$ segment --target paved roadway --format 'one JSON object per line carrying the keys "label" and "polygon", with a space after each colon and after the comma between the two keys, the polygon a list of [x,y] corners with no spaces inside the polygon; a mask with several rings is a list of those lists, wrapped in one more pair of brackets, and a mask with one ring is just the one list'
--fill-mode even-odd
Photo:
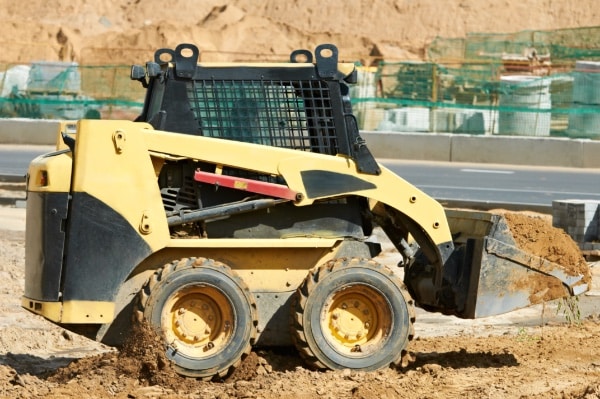
{"label": "paved roadway", "polygon": [[[529,167],[505,165],[467,164],[439,162],[404,161],[382,159],[381,163],[431,196],[443,202],[466,201],[492,206],[498,204],[535,209],[551,207],[552,201],[562,199],[581,199],[600,200],[600,169]],[[0,145],[0,175],[10,174],[24,176],[30,161],[37,156],[53,149],[49,146],[14,146]]]}
{"label": "paved roadway", "polygon": [[25,176],[28,168],[29,162],[39,155],[52,151],[54,147],[50,146],[20,145],[0,145],[0,175],[6,175]]}
{"label": "paved roadway", "polygon": [[441,201],[445,200],[474,202],[493,205],[497,204],[510,205],[514,204],[517,208],[551,207],[553,200],[575,199],[600,201],[600,169],[534,167],[503,165],[421,162],[389,160],[379,160],[387,167],[431,196]]}

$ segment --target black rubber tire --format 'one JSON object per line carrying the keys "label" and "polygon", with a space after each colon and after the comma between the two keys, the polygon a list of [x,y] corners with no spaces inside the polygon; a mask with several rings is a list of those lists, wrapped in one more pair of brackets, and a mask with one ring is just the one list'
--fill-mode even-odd
{"label": "black rubber tire", "polygon": [[[139,297],[139,316],[161,331],[165,340],[166,354],[179,374],[208,380],[214,377],[224,377],[236,368],[250,351],[256,339],[258,321],[255,301],[248,288],[238,275],[224,264],[210,259],[200,258],[190,258],[173,262],[156,271],[141,291]],[[210,308],[213,313],[220,313],[219,300],[229,311],[229,315],[222,314],[220,328],[227,331],[227,335],[211,355],[195,356],[203,351],[176,334],[176,324],[165,315],[176,314],[173,309],[164,308],[177,305],[176,298],[181,295],[185,304],[192,303],[200,294],[203,298],[198,303],[209,303],[213,300],[204,292],[213,293],[217,297]],[[195,312],[196,309],[191,309],[194,319],[202,319],[199,315],[202,311]],[[185,295],[197,295],[185,302]],[[171,342],[167,342],[166,337],[170,337]],[[205,351],[210,352],[214,346]],[[167,332],[169,326],[173,329]],[[189,292],[193,294],[181,294]]]}
{"label": "black rubber tire", "polygon": [[[292,339],[301,356],[309,367],[320,369],[352,369],[368,371],[394,366],[405,366],[410,357],[406,349],[414,334],[414,322],[415,318],[413,302],[408,295],[401,280],[388,268],[372,260],[356,258],[344,258],[331,261],[311,271],[297,291],[292,304],[290,324]],[[367,328],[360,333],[352,336],[352,327],[359,326],[360,331],[361,322]],[[369,338],[371,324],[377,324],[373,330],[381,332]],[[353,347],[353,340],[359,342],[358,337],[364,337],[362,343]],[[377,315],[370,318],[369,310]]]}

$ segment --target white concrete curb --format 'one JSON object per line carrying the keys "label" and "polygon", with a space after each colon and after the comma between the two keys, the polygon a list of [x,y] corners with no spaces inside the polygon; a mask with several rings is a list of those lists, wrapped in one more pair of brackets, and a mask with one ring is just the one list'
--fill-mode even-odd
{"label": "white concrete curb", "polygon": [[464,162],[564,167],[589,168],[600,168],[600,141],[587,139],[552,138],[548,137],[502,136],[487,136],[437,133],[412,133],[378,132],[361,132],[361,136],[365,139],[369,148],[375,157],[380,158],[453,162]]}
{"label": "white concrete curb", "polygon": [[[408,133],[363,131],[361,134],[375,157],[380,158],[453,162],[465,162],[585,168],[600,168],[600,140],[539,137],[509,136],[486,136],[459,134],[431,133]],[[0,144],[15,144],[54,145],[60,122],[54,120],[18,119],[0,119]]]}

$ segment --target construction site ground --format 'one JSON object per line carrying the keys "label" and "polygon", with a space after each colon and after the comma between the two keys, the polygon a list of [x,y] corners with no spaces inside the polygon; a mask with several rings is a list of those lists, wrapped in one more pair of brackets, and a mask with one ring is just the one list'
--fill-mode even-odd
{"label": "construction site ground", "polygon": [[[137,345],[120,352],[66,331],[20,308],[24,282],[25,232],[25,209],[0,205],[0,398],[181,398],[224,399],[243,398],[282,399],[489,398],[600,398],[600,265],[592,266],[592,290],[580,297],[576,307],[580,314],[569,314],[562,301],[550,302],[500,316],[476,320],[463,320],[417,310],[416,335],[409,347],[415,360],[404,370],[387,369],[369,373],[346,370],[323,372],[307,370],[293,349],[269,350],[255,349],[235,373],[223,381],[206,382],[178,377],[160,355],[160,344],[151,336],[141,336]],[[508,32],[597,26],[600,20],[597,0],[563,1],[530,0],[489,2],[478,0],[394,0],[341,2],[268,0],[261,2],[245,0],[196,2],[192,8],[187,1],[75,0],[71,1],[33,0],[25,4],[11,0],[0,0],[4,13],[0,27],[4,34],[3,61],[11,65],[42,59],[46,61],[74,61],[83,65],[144,64],[158,47],[173,48],[181,42],[195,43],[203,50],[203,61],[255,60],[259,61],[282,60],[295,48],[313,49],[319,43],[335,43],[340,49],[341,59],[370,62],[370,52],[377,49],[387,58],[402,60],[424,60],[428,45],[435,37],[460,38],[471,32]],[[388,243],[380,261],[393,267],[399,256]]]}
{"label": "construction site ground", "polygon": [[[0,398],[7,398],[262,398],[266,399],[285,398],[374,398],[600,398],[600,287],[594,285],[600,278],[600,267],[592,263],[592,289],[575,303],[576,314],[568,312],[564,302],[554,301],[503,315],[476,320],[464,320],[417,310],[416,335],[409,347],[415,360],[403,370],[389,369],[373,372],[359,372],[347,370],[322,372],[306,369],[292,347],[273,350],[255,349],[232,375],[223,381],[206,382],[178,377],[164,360],[158,342],[150,335],[138,337],[134,346],[120,352],[66,331],[19,307],[24,281],[24,261],[25,209],[5,206],[0,208],[0,277],[2,281],[0,296]],[[378,235],[384,248],[380,261],[393,267],[399,256],[384,236]]]}

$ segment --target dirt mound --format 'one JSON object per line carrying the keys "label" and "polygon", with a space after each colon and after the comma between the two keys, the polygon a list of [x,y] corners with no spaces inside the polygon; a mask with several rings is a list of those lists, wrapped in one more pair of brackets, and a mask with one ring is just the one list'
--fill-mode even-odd
{"label": "dirt mound", "polygon": [[290,371],[301,367],[301,361],[293,348],[282,348],[272,351],[251,352],[231,375],[222,381],[208,382],[197,379],[184,377],[178,374],[167,357],[159,334],[149,324],[134,324],[131,333],[118,353],[110,353],[78,359],[54,372],[40,375],[48,383],[55,385],[55,392],[61,392],[75,382],[79,383],[78,391],[93,391],[95,396],[104,397],[105,393],[126,391],[135,388],[137,392],[165,397],[170,397],[164,395],[182,395],[194,392],[205,392],[224,391],[235,392],[234,397],[247,397],[240,394],[251,388],[261,386],[254,383],[257,379],[278,370]]}
{"label": "dirt mound", "polygon": [[203,51],[203,61],[284,59],[293,50],[299,48],[314,49],[319,43],[335,43],[340,49],[340,55],[348,61],[365,60],[376,47],[389,59],[423,59],[428,43],[437,37],[462,37],[473,32],[492,32],[503,33],[528,30],[572,28],[598,25],[600,13],[595,0],[563,1],[528,0],[497,2],[483,2],[479,0],[447,0],[442,3],[438,0],[383,0],[375,2],[368,0],[355,0],[351,2],[324,2],[320,0],[264,0],[259,2],[247,0],[206,0],[190,5],[186,0],[172,0],[167,4],[158,0],[135,1],[127,0],[71,0],[67,2],[56,0],[30,0],[26,6],[13,0],[0,0],[2,11],[0,30],[4,39],[1,60],[9,63],[43,60],[76,61],[83,64],[145,62],[158,47],[172,48],[182,42],[196,43]]}
{"label": "dirt mound", "polygon": [[[131,333],[118,353],[110,353],[79,359],[47,376],[48,381],[60,384],[68,384],[74,380],[93,379],[100,375],[108,377],[117,376],[122,380],[131,380],[144,387],[158,386],[169,391],[176,392],[185,386],[187,390],[201,389],[206,386],[205,382],[193,378],[189,378],[179,375],[166,355],[162,339],[155,329],[146,323],[138,324],[133,325]],[[272,371],[273,367],[262,357],[253,351],[225,381],[249,381],[254,379],[260,374],[265,374],[267,370]],[[273,355],[273,365],[282,363],[281,356]],[[289,364],[289,359],[285,358],[284,362]]]}
{"label": "dirt mound", "polygon": [[120,371],[124,374],[146,382],[151,385],[162,385],[170,388],[176,387],[182,383],[181,378],[173,368],[171,362],[166,356],[163,341],[158,332],[146,323],[137,323],[133,325],[132,331],[121,350],[118,357]]}
{"label": "dirt mound", "polygon": [[184,386],[190,388],[202,382],[191,379],[187,379],[177,374],[170,361],[166,356],[162,339],[152,327],[147,324],[134,324],[131,333],[118,353],[112,353],[80,359],[57,371],[48,377],[48,381],[65,384],[75,379],[86,379],[95,378],[99,375],[111,376],[115,375],[122,379],[129,379],[137,382],[142,386],[154,386],[159,385],[165,389],[175,391]]}
{"label": "dirt mound", "polygon": [[566,273],[573,276],[584,275],[583,282],[587,283],[591,283],[591,276],[590,269],[585,260],[578,246],[568,234],[563,230],[552,226],[550,222],[544,218],[521,213],[505,213],[504,216],[506,220],[518,246],[525,251],[554,263],[563,266]]}

